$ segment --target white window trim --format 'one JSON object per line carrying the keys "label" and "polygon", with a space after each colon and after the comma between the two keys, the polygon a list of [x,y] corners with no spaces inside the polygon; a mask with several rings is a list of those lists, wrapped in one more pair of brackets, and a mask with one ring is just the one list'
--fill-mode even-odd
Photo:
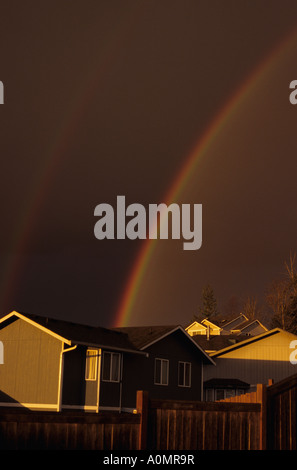
{"label": "white window trim", "polygon": [[[86,350],[86,359],[85,376],[85,380],[88,381],[96,381],[97,379],[98,361],[99,351],[96,349],[91,348]],[[95,378],[91,378],[87,377],[87,362],[89,357],[91,357],[95,358]],[[88,356],[88,353],[91,352],[92,350],[95,354]]]}
{"label": "white window trim", "polygon": [[[164,386],[168,386],[169,384],[169,361],[168,359],[160,358],[155,358],[154,377],[154,384],[157,385]],[[157,361],[161,361],[161,367],[160,378],[162,378],[162,373],[163,363],[165,362],[168,364],[167,371],[166,383],[160,383],[156,382],[156,365]]]}
{"label": "white window trim", "polygon": [[[121,368],[120,370],[121,364],[121,354],[117,352],[108,351],[104,351],[103,354],[102,376],[102,380],[103,382],[114,383],[119,383],[120,381],[120,374]],[[106,354],[107,354],[111,355],[110,368],[110,375],[109,379],[104,379],[104,358]],[[115,356],[115,355],[119,357],[118,366],[118,380],[112,380],[111,375],[112,377],[112,368],[113,356]]]}
{"label": "white window trim", "polygon": [[190,368],[189,385],[185,385],[185,377],[186,369],[184,366],[184,372],[183,383],[182,385],[178,383],[178,386],[184,388],[191,388],[191,384],[192,368],[191,369],[192,363],[190,362],[182,361],[178,361],[178,382],[179,380],[179,370],[180,364],[187,364],[191,367]]}

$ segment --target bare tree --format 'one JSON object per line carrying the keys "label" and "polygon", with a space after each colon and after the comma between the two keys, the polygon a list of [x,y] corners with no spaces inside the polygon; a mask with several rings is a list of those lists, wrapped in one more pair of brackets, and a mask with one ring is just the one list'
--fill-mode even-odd
{"label": "bare tree", "polygon": [[260,314],[260,308],[259,308],[257,299],[254,297],[248,297],[245,301],[243,305],[243,313],[251,320],[256,319]]}
{"label": "bare tree", "polygon": [[271,326],[274,327],[279,327],[286,330],[291,331],[295,328],[295,323],[297,326],[297,313],[295,308],[297,297],[297,272],[295,264],[296,264],[296,254],[290,253],[289,261],[284,263],[285,267],[285,272],[283,278],[274,281],[269,288],[266,295],[266,302],[273,314]]}
{"label": "bare tree", "polygon": [[286,324],[285,320],[286,316],[286,313],[289,296],[288,284],[286,279],[281,279],[273,281],[268,290],[266,296],[266,302],[271,311],[273,315],[272,320],[272,327],[279,327],[285,330]]}

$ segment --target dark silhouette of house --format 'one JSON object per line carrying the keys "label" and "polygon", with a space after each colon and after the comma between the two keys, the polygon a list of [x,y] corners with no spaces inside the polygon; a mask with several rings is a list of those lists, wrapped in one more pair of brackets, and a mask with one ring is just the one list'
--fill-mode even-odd
{"label": "dark silhouette of house", "polygon": [[[147,326],[118,328],[114,330],[126,334],[130,342],[139,350],[147,353],[147,358],[144,372],[140,372],[144,364],[143,359],[138,356],[128,356],[125,379],[129,383],[134,383],[134,388],[140,385],[142,390],[147,390],[151,398],[169,399],[178,400],[202,400],[203,396],[203,369],[206,365],[210,366],[216,364],[201,347],[188,334],[181,326],[172,325],[174,326]],[[125,386],[125,391],[129,392],[129,386]],[[124,391],[125,400],[129,400]],[[135,371],[140,371],[136,375]]]}
{"label": "dark silhouette of house", "polygon": [[111,329],[96,327],[13,311],[0,319],[0,340],[3,346],[3,360],[0,366],[0,406],[21,406],[33,409],[53,410],[78,409],[96,412],[103,410],[132,411],[136,405],[136,390],[148,390],[151,397],[179,399],[201,399],[203,388],[203,366],[215,363],[192,339],[180,326],[160,327]]}

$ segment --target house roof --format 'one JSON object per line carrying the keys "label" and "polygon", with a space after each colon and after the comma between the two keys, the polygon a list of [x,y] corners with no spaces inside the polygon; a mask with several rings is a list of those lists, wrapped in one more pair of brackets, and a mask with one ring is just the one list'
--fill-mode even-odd
{"label": "house roof", "polygon": [[168,326],[144,326],[130,327],[114,328],[115,331],[123,332],[127,334],[130,340],[134,345],[136,347],[143,351],[144,350],[156,342],[161,340],[176,331],[181,331],[187,338],[202,354],[205,360],[210,363],[214,364],[214,362],[201,346],[193,340],[193,338],[179,325],[174,325]]}
{"label": "house roof", "polygon": [[213,329],[221,329],[221,327],[214,323],[209,320],[210,319],[204,318],[206,319],[203,319],[201,323],[204,325],[204,324],[211,325],[209,326],[213,327]]}
{"label": "house roof", "polygon": [[265,331],[269,331],[268,330],[259,320],[255,319],[253,320],[248,320],[239,325],[238,325],[237,329],[235,326],[234,329],[235,330],[240,330],[242,332],[246,329],[250,327],[250,326],[254,324],[258,324],[258,326],[262,327]]}
{"label": "house roof", "polygon": [[218,325],[222,328],[226,330],[230,330],[235,328],[247,321],[248,321],[248,319],[245,315],[241,313],[241,314],[234,318],[225,320],[222,320],[218,322]]}
{"label": "house roof", "polygon": [[245,389],[250,387],[250,384],[241,380],[234,378],[213,378],[204,382],[204,388],[241,388]]}
{"label": "house roof", "polygon": [[195,326],[199,327],[199,329],[203,329],[206,330],[207,328],[206,326],[199,322],[195,320],[195,321],[183,328],[187,331]]}
{"label": "house roof", "polygon": [[185,327],[185,330],[190,330],[188,329],[195,327],[193,326],[197,326],[201,329],[207,330],[207,327],[210,326],[214,329],[221,329],[221,327],[214,323],[209,320],[210,319],[205,318],[204,319],[199,322],[200,321],[195,321]]}
{"label": "house roof", "polygon": [[198,344],[207,352],[213,351],[212,352],[220,350],[228,347],[238,343],[247,339],[247,335],[243,334],[241,335],[228,334],[224,335],[210,335],[208,340],[205,335],[196,335],[192,337],[194,341]]}
{"label": "house roof", "polygon": [[8,321],[12,321],[16,318],[20,318],[28,322],[54,336],[58,339],[70,345],[75,344],[104,348],[111,348],[114,350],[118,350],[135,353],[141,353],[135,345],[129,340],[128,336],[123,333],[101,327],[96,327],[47,317],[13,311],[0,319],[0,325]]}

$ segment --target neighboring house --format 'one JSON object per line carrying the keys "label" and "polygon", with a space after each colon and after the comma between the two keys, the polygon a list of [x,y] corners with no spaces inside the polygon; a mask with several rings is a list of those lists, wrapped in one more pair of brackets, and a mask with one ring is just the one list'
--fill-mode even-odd
{"label": "neighboring house", "polygon": [[207,327],[197,321],[195,321],[186,327],[185,326],[185,331],[191,336],[202,335],[206,335],[207,331]]}
{"label": "neighboring house", "polygon": [[241,314],[232,320],[227,322],[222,322],[218,324],[221,328],[221,334],[247,335],[252,336],[259,335],[269,330],[257,319],[250,320],[243,314]]}
{"label": "neighboring house", "polygon": [[225,330],[226,331],[230,331],[233,329],[237,329],[239,326],[240,325],[247,321],[248,321],[248,319],[245,315],[241,313],[241,314],[230,320],[222,320],[220,323],[221,328]]}
{"label": "neighboring house", "polygon": [[191,336],[202,335],[208,336],[213,335],[220,335],[221,331],[221,328],[208,320],[209,319],[203,319],[201,322],[195,321],[185,328],[186,332]]}
{"label": "neighboring house", "polygon": [[[151,398],[182,400],[202,400],[203,394],[203,372],[206,365],[214,366],[214,362],[209,356],[190,336],[181,326],[150,326],[148,327],[128,327],[118,328],[115,330],[127,334],[130,342],[139,350],[147,353],[148,357],[146,361],[145,367],[142,371],[143,363],[140,357],[130,355],[126,369],[125,380],[137,384],[143,390],[147,390]],[[129,399],[124,392],[123,395],[127,401]],[[130,391],[127,386],[125,391]]]}
{"label": "neighboring house", "polygon": [[145,354],[134,347],[129,341],[127,336],[104,328],[100,328],[15,312],[12,312],[0,319],[0,339],[3,345],[4,355],[4,362],[0,367],[0,406],[22,406],[32,409],[52,410],[73,409],[79,409],[97,412],[102,409],[118,409],[126,406],[122,401],[122,378],[123,364],[128,356],[138,356],[145,360]]}
{"label": "neighboring house", "polygon": [[126,329],[109,329],[84,325],[33,315],[23,314],[14,311],[0,319],[0,342],[3,346],[3,362],[0,366],[0,406],[25,407],[31,409],[54,410],[77,409],[96,412],[100,410],[134,411],[136,404],[136,390],[148,390],[152,398],[201,399],[203,391],[202,375],[204,365],[215,363],[192,339],[181,327],[166,327]]}
{"label": "neighboring house", "polygon": [[292,341],[297,341],[297,336],[277,328],[257,336],[247,337],[249,338],[211,353],[210,356],[216,363],[216,367],[210,367],[206,366],[204,369],[204,400],[215,400],[253,390],[257,384],[268,384],[269,380],[277,382],[297,372],[296,365],[291,363],[292,345]]}
{"label": "neighboring house", "polygon": [[228,321],[217,321],[216,324],[207,319],[202,320],[201,322],[195,321],[188,325],[185,329],[190,336],[203,335],[209,337],[217,335],[246,335],[248,336],[260,334],[269,330],[257,319],[249,320],[244,314],[240,314],[240,315],[233,319]]}

